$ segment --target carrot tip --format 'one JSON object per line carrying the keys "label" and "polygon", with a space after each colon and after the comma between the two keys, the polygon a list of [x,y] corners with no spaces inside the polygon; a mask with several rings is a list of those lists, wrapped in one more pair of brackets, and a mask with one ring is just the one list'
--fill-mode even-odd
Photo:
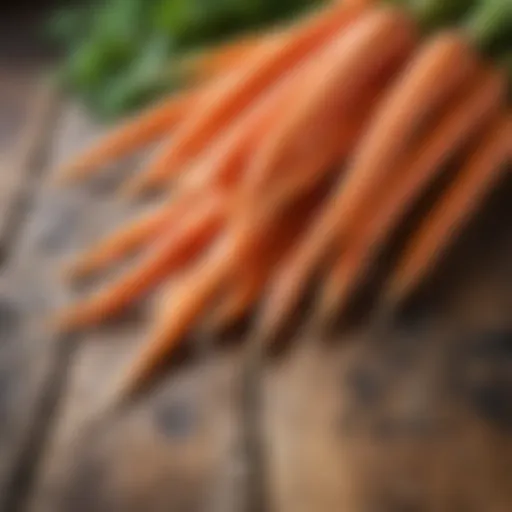
{"label": "carrot tip", "polygon": [[47,320],[45,327],[51,332],[61,335],[69,334],[73,330],[72,325],[72,321],[71,316],[66,312],[62,313],[62,312],[53,316]]}
{"label": "carrot tip", "polygon": [[88,166],[80,165],[76,163],[70,162],[72,163],[66,163],[56,168],[56,170],[52,173],[54,182],[59,185],[68,185],[76,182],[80,180],[83,176],[83,175],[89,168]]}
{"label": "carrot tip", "polygon": [[99,322],[88,318],[88,314],[87,305],[81,303],[77,303],[66,308],[49,319],[49,325],[53,332],[55,332],[61,335],[75,332],[90,325],[96,324]]}
{"label": "carrot tip", "polygon": [[339,310],[339,302],[336,296],[332,294],[326,294],[321,297],[319,304],[314,315],[316,324],[322,327],[330,324],[334,321],[336,314]]}
{"label": "carrot tip", "polygon": [[140,197],[145,193],[149,192],[152,187],[146,180],[141,177],[136,177],[129,180],[124,184],[120,187],[118,194],[119,198],[123,200],[132,200],[136,199]]}
{"label": "carrot tip", "polygon": [[88,263],[84,261],[75,261],[77,262],[72,262],[62,269],[62,277],[65,281],[69,283],[78,282],[89,278],[93,276],[97,270],[96,266]]}

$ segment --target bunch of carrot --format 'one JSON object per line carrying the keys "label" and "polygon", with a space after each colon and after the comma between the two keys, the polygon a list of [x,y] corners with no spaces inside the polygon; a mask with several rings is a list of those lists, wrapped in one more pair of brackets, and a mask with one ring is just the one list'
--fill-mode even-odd
{"label": "bunch of carrot", "polygon": [[[460,170],[410,240],[382,295],[388,303],[399,304],[425,276],[455,233],[512,160],[512,121],[507,103],[508,76],[481,50],[491,47],[497,31],[503,34],[503,18],[511,14],[508,4],[496,0],[460,10],[459,23],[423,35],[423,17],[403,6],[381,6],[365,0],[347,0],[332,4],[287,27],[217,48],[187,64],[197,68],[197,87],[171,97],[121,125],[66,167],[63,176],[69,180],[88,177],[95,171],[154,142],[160,142],[155,155],[122,191],[132,196],[152,188],[165,191],[163,204],[100,243],[70,268],[75,277],[105,270],[130,254],[142,253],[136,264],[94,296],[60,315],[59,328],[69,330],[87,327],[115,316],[156,288],[165,288],[153,314],[152,331],[139,357],[121,383],[122,397],[137,391],[190,330],[200,323],[217,330],[247,314],[259,303],[256,329],[269,341],[289,317],[311,279],[320,269],[326,277],[319,291],[318,314],[328,317],[341,310],[364,276],[377,251],[423,191],[455,156]],[[428,12],[439,15],[445,2],[430,0]],[[445,9],[450,23],[455,9]]]}

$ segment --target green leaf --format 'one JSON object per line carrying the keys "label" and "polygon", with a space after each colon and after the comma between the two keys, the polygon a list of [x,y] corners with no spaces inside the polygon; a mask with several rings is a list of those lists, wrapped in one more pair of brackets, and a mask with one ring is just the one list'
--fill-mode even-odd
{"label": "green leaf", "polygon": [[141,48],[139,53],[131,62],[129,66],[123,69],[105,84],[102,102],[102,114],[110,117],[139,106],[153,96],[171,88],[169,64],[169,49],[170,43],[167,37],[156,34],[154,38]]}

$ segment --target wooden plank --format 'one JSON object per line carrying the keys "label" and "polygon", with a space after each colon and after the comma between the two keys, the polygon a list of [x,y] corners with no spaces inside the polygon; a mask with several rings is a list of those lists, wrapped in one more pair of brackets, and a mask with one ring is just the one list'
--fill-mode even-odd
{"label": "wooden plank", "polygon": [[450,257],[445,269],[422,300],[415,317],[404,317],[399,324],[370,330],[367,326],[339,333],[332,340],[317,332],[307,334],[262,372],[264,441],[271,508],[280,512],[316,511],[387,512],[404,511],[449,512],[458,510],[504,512],[512,509],[512,329],[510,322],[512,292],[510,288],[512,245],[505,221],[496,232],[497,219],[511,219],[509,183],[502,192],[501,204],[481,223]]}
{"label": "wooden plank", "polygon": [[1,114],[0,133],[0,252],[4,251],[9,242],[9,238],[16,233],[18,222],[23,213],[25,195],[29,192],[32,174],[40,167],[40,159],[49,133],[48,126],[54,107],[56,94],[54,88],[41,80],[42,73],[36,69],[22,69],[0,68],[0,110]]}
{"label": "wooden plank", "polygon": [[[370,340],[352,339],[353,346],[345,348],[306,344],[292,356],[284,368],[280,365],[266,375],[266,408],[267,456],[273,509],[281,511],[394,511],[405,510],[450,511],[510,510],[512,502],[510,464],[512,453],[511,434],[492,424],[475,409],[470,391],[448,387],[454,375],[469,379],[470,363],[454,364],[442,344],[443,337],[399,336],[392,334],[389,339]],[[458,346],[454,352],[458,358],[465,353],[465,347]],[[422,348],[410,347],[413,343],[420,343]],[[484,370],[492,371],[490,361]]]}
{"label": "wooden plank", "polygon": [[[9,256],[3,243],[9,238],[16,239],[16,229],[21,226],[30,199],[29,189],[36,183],[28,177],[42,164],[40,151],[46,135],[51,131],[56,112],[52,89],[40,83],[40,72],[36,70],[3,68],[0,72],[1,81],[0,118],[0,156],[2,163],[0,178],[0,249],[2,259]],[[29,328],[27,320],[23,313],[31,310],[31,305],[22,306],[21,297],[7,263],[1,269],[0,284],[0,509],[14,482],[13,474],[17,461],[30,435],[39,388],[43,378],[45,363],[33,365],[40,355],[36,343],[34,356],[28,356],[29,338],[21,333]]]}
{"label": "wooden plank", "polygon": [[[111,382],[141,340],[144,324],[134,321],[88,334],[76,340],[52,338],[40,325],[51,312],[69,301],[75,293],[59,279],[59,266],[77,251],[133,213],[132,209],[112,199],[110,179],[97,181],[93,186],[62,190],[56,188],[50,174],[40,188],[23,237],[7,267],[4,291],[6,300],[16,304],[16,314],[21,324],[11,336],[10,349],[0,359],[4,369],[0,374],[10,389],[5,395],[3,416],[11,423],[2,437],[2,452],[11,451],[8,458],[2,457],[5,505],[9,510],[26,509],[35,511],[120,510],[240,511],[245,481],[245,460],[239,446],[240,428],[236,368],[239,357],[234,350],[213,354],[199,351],[147,400],[77,443],[76,436],[108,391]],[[81,110],[75,107],[66,107],[55,133],[49,168],[56,168],[64,159],[99,134]],[[18,432],[29,428],[31,435],[29,440]]]}

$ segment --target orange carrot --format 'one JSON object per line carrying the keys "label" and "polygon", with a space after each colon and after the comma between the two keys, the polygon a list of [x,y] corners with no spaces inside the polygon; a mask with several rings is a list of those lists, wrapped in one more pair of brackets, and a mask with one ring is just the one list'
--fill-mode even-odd
{"label": "orange carrot", "polygon": [[506,164],[510,164],[512,156],[512,118],[500,118],[485,135],[463,165],[459,173],[429,214],[408,244],[396,270],[386,288],[385,304],[393,305],[401,302],[420,282],[432,268],[448,245],[479,205],[489,190],[507,170]]}
{"label": "orange carrot", "polygon": [[159,207],[112,234],[81,256],[66,269],[67,276],[71,279],[80,279],[103,270],[140,249],[145,243],[153,241],[164,229],[173,229],[178,226],[185,214],[196,206],[204,195],[209,195],[209,191],[189,191],[174,200]]}
{"label": "orange carrot", "polygon": [[263,48],[256,58],[250,61],[237,72],[225,79],[220,79],[216,90],[202,98],[180,129],[150,164],[147,170],[137,176],[127,186],[126,190],[132,193],[138,193],[165,181],[181,170],[191,157],[203,150],[219,130],[224,129],[241,110],[245,108],[288,70],[292,69],[305,57],[358,17],[364,8],[359,2],[330,6],[316,16],[307,19],[301,28],[279,42],[278,48]]}
{"label": "orange carrot", "polygon": [[99,271],[116,262],[123,257],[127,256],[134,251],[145,242],[152,239],[162,228],[166,223],[169,205],[165,205],[154,210],[112,234],[70,264],[65,270],[66,276],[70,279],[81,279]]}
{"label": "orange carrot", "polygon": [[225,216],[225,197],[218,194],[212,194],[198,205],[196,209],[190,212],[176,229],[169,229],[155,247],[150,248],[142,261],[120,278],[90,299],[73,307],[58,319],[58,325],[61,330],[67,331],[92,325],[103,321],[118,313],[146,293],[163,278],[168,278],[172,272],[189,262],[217,234]]}
{"label": "orange carrot", "polygon": [[318,310],[322,318],[329,317],[345,305],[351,292],[362,278],[371,261],[371,256],[387,239],[406,211],[431,181],[442,171],[444,163],[452,156],[484,125],[493,117],[502,106],[506,89],[506,78],[499,73],[482,71],[470,88],[461,98],[454,98],[453,103],[439,121],[434,122],[430,130],[388,185],[386,195],[382,202],[377,203],[368,213],[371,217],[369,221],[341,255],[333,271],[325,282]]}
{"label": "orange carrot", "polygon": [[443,105],[465,80],[476,72],[476,57],[457,35],[445,33],[428,42],[426,46],[413,60],[410,66],[404,71],[378,108],[354,155],[354,160],[340,186],[301,243],[291,260],[284,262],[282,270],[274,282],[260,321],[260,328],[270,338],[290,314],[309,278],[335,241],[339,243],[350,229],[354,230],[359,215],[363,214],[385,188],[391,172],[404,157],[411,140],[425,117]]}
{"label": "orange carrot", "polygon": [[202,90],[193,90],[172,95],[145,111],[126,121],[99,139],[97,143],[80,154],[70,162],[65,164],[57,173],[57,177],[65,181],[75,181],[93,173],[100,168],[111,164],[116,160],[132,154],[168,134],[171,129],[198,100]]}

